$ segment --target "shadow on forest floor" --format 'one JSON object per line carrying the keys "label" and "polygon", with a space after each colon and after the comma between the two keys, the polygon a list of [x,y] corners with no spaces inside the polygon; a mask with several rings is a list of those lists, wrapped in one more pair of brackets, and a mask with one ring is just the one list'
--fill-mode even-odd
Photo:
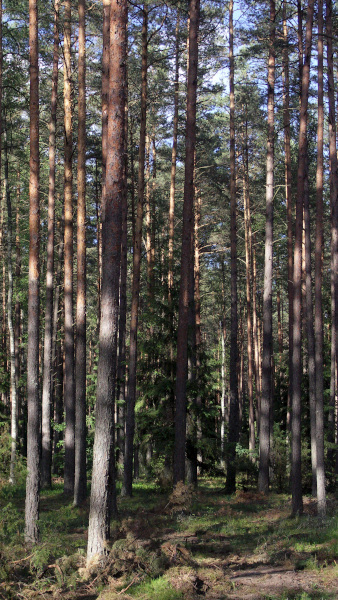
{"label": "shadow on forest floor", "polygon": [[255,492],[240,492],[233,496],[226,496],[214,480],[204,479],[197,493],[186,486],[170,497],[157,491],[154,486],[141,482],[135,485],[133,499],[118,498],[119,518],[112,522],[112,537],[106,562],[85,568],[85,557],[89,501],[77,509],[63,496],[61,484],[56,485],[53,490],[43,492],[41,498],[41,544],[31,552],[26,549],[23,542],[24,500],[20,489],[9,492],[5,485],[0,490],[0,600],[66,599],[70,600],[195,600],[202,598],[213,600],[338,600],[338,523],[335,500],[330,501],[328,518],[323,521],[314,516],[315,506],[311,499],[305,499],[305,515],[300,518],[290,518],[291,507],[289,496],[272,494],[267,498]]}

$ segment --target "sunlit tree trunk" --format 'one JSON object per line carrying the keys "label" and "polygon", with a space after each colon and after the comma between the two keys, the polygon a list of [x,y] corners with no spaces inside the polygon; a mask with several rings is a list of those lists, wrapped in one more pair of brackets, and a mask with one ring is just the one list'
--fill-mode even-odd
{"label": "sunlit tree trunk", "polygon": [[260,450],[258,487],[261,492],[268,493],[269,489],[270,434],[270,412],[272,408],[272,355],[273,351],[272,338],[272,288],[273,266],[273,208],[274,186],[274,103],[275,69],[275,0],[270,0],[270,31],[268,77],[268,131],[267,154],[266,189],[266,217],[265,240],[264,285],[263,310],[263,345],[262,368],[262,392],[260,418],[260,431],[259,446]]}
{"label": "sunlit tree trunk", "polygon": [[298,166],[297,177],[297,192],[294,261],[294,273],[293,336],[292,398],[291,408],[292,412],[291,432],[292,436],[291,445],[291,475],[292,511],[294,515],[301,514],[303,509],[301,477],[301,385],[302,373],[301,350],[301,312],[302,246],[303,209],[304,205],[305,181],[307,162],[307,116],[311,53],[312,32],[314,1],[309,0],[307,12],[304,62],[302,70],[300,116]]}
{"label": "sunlit tree trunk", "polygon": [[248,365],[248,390],[249,412],[249,450],[252,454],[255,449],[255,426],[253,396],[253,347],[252,323],[251,308],[251,275],[252,271],[251,240],[251,221],[250,202],[248,172],[248,158],[247,135],[246,133],[245,148],[243,148],[244,170],[243,184],[244,204],[245,238],[245,251],[246,273],[246,291],[247,313],[247,343]]}
{"label": "sunlit tree trunk", "polygon": [[290,429],[290,399],[292,395],[291,384],[292,386],[292,360],[293,350],[292,346],[293,340],[292,329],[293,319],[292,315],[293,309],[293,244],[292,201],[292,193],[291,189],[292,183],[291,160],[290,127],[289,94],[289,60],[288,37],[288,32],[286,16],[286,0],[283,0],[283,72],[283,114],[284,136],[285,172],[285,189],[287,220],[287,237],[288,267],[288,310],[289,366],[289,383],[287,413],[287,428],[288,434]]}
{"label": "sunlit tree trunk", "polygon": [[39,533],[38,527],[39,509],[39,472],[40,468],[39,433],[40,428],[39,419],[39,246],[40,236],[39,232],[40,224],[39,197],[39,78],[38,55],[38,17],[36,0],[29,0],[29,50],[30,72],[30,138],[29,227],[30,236],[29,251],[29,278],[28,301],[28,345],[27,368],[27,405],[28,413],[27,436],[27,467],[25,517],[25,542],[33,544],[38,543]]}
{"label": "sunlit tree trunk", "polygon": [[324,126],[324,97],[323,74],[323,0],[318,0],[318,114],[317,137],[317,160],[316,183],[316,227],[315,250],[315,352],[316,374],[316,435],[317,457],[316,471],[317,485],[317,508],[319,516],[325,516],[326,510],[325,474],[324,451],[324,413],[323,409],[324,401],[323,368],[323,325],[322,290],[323,260],[322,256],[323,240],[323,175],[324,171],[323,148]]}
{"label": "sunlit tree trunk", "polygon": [[124,465],[124,473],[123,494],[127,496],[132,496],[133,462],[133,448],[134,440],[135,418],[136,382],[137,360],[137,343],[140,282],[141,253],[142,237],[143,208],[145,181],[145,174],[144,170],[145,164],[146,122],[147,110],[147,71],[148,49],[148,8],[146,4],[143,7],[142,46],[142,61],[141,74],[142,78],[141,89],[141,113],[139,155],[138,188],[138,196],[137,213],[135,225],[135,239],[133,257],[133,274],[130,331],[129,370],[128,388],[126,412],[125,454]]}
{"label": "sunlit tree trunk", "polygon": [[237,234],[236,213],[237,209],[236,192],[235,139],[235,101],[234,78],[233,30],[233,0],[230,0],[229,9],[229,56],[230,78],[230,234],[231,256],[231,315],[230,338],[230,395],[229,418],[228,441],[227,472],[227,476],[226,485],[228,493],[234,493],[236,486],[236,469],[235,465],[236,449],[236,444],[238,440],[238,420],[239,416],[238,395],[238,375],[237,371],[238,367],[238,328],[237,285]]}
{"label": "sunlit tree trunk", "polygon": [[198,54],[198,37],[200,4],[199,0],[189,0],[189,12],[190,24],[189,28],[187,100],[186,135],[185,147],[186,151],[183,209],[183,223],[181,257],[181,271],[177,344],[177,357],[175,399],[175,431],[174,454],[174,484],[185,480],[186,415],[186,389],[188,370],[188,339],[190,271],[193,267],[193,247],[194,203],[194,173],[196,134],[196,109]]}
{"label": "sunlit tree trunk", "polygon": [[65,0],[64,27],[64,130],[65,134],[64,145],[64,267],[64,294],[65,316],[65,339],[64,398],[66,427],[65,434],[64,493],[72,496],[74,492],[75,462],[75,410],[74,353],[73,308],[73,206],[72,179],[72,155],[73,151],[72,134],[72,105],[71,82],[71,0]]}
{"label": "sunlit tree trunk", "polygon": [[102,289],[96,409],[96,422],[93,457],[93,467],[88,536],[87,559],[88,563],[96,555],[103,555],[106,550],[106,544],[110,534],[110,510],[112,506],[110,497],[112,453],[114,453],[114,408],[118,321],[119,289],[122,225],[122,209],[125,181],[125,111],[127,24],[127,1],[111,0],[110,21],[109,101],[108,106],[108,138],[105,191],[102,200]]}
{"label": "sunlit tree trunk", "polygon": [[7,309],[7,317],[9,337],[10,371],[10,387],[11,409],[11,449],[10,472],[9,482],[15,484],[15,471],[18,431],[17,406],[16,370],[15,357],[15,342],[13,318],[13,272],[12,249],[13,242],[12,223],[12,205],[8,179],[9,175],[8,160],[7,135],[6,129],[4,132],[4,143],[5,175],[4,184],[7,207],[7,262],[8,284]]}
{"label": "sunlit tree trunk", "polygon": [[78,95],[78,150],[77,183],[78,194],[77,207],[77,293],[76,316],[76,377],[75,454],[75,475],[74,504],[79,506],[86,496],[86,96],[86,64],[85,25],[85,11],[86,5],[85,0],[79,0],[78,8],[79,16],[79,42],[78,75],[79,86]]}
{"label": "sunlit tree trunk", "polygon": [[55,161],[56,139],[56,121],[58,74],[59,46],[58,20],[59,16],[59,0],[56,0],[54,7],[55,12],[54,23],[54,40],[51,101],[51,115],[49,125],[49,177],[48,200],[48,227],[47,250],[46,293],[43,369],[42,406],[42,443],[41,466],[41,487],[51,487],[52,448],[51,443],[51,413],[53,390],[53,376],[52,354],[53,332],[53,302],[54,268],[54,225],[55,203]]}

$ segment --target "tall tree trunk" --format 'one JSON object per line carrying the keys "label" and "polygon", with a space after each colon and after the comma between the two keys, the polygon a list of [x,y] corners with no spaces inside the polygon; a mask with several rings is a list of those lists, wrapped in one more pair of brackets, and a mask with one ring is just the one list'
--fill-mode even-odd
{"label": "tall tree trunk", "polygon": [[29,221],[30,242],[29,247],[29,279],[28,302],[28,346],[27,369],[27,403],[28,413],[27,436],[27,469],[25,515],[25,541],[32,544],[37,543],[39,535],[38,527],[39,509],[39,472],[40,468],[39,435],[40,426],[39,421],[39,243],[40,239],[39,230],[40,226],[39,195],[39,78],[38,55],[38,17],[36,0],[29,0],[29,49],[30,71],[30,142]]}
{"label": "tall tree trunk", "polygon": [[78,6],[79,18],[79,38],[78,77],[79,84],[78,101],[78,155],[77,178],[78,197],[77,206],[77,293],[76,316],[76,394],[75,437],[75,475],[74,504],[78,506],[82,503],[86,496],[86,369],[86,99],[85,95],[86,89],[86,57],[85,34],[85,0],[79,0]]}
{"label": "tall tree trunk", "polygon": [[289,434],[290,426],[290,399],[292,395],[291,387],[293,378],[292,379],[293,335],[292,329],[293,323],[293,262],[292,201],[292,193],[291,189],[292,183],[291,160],[290,127],[289,96],[289,62],[288,33],[286,16],[286,0],[283,0],[283,98],[283,114],[284,136],[285,170],[285,189],[287,220],[287,242],[288,264],[288,310],[289,354],[289,381],[287,418],[287,431]]}
{"label": "tall tree trunk", "polygon": [[110,21],[110,41],[108,127],[108,142],[105,190],[102,201],[102,290],[96,411],[96,422],[93,461],[93,467],[88,536],[87,561],[105,553],[106,543],[109,538],[111,500],[109,499],[111,469],[114,434],[114,407],[117,343],[120,259],[121,255],[122,209],[125,181],[125,106],[127,27],[127,2],[111,0]]}
{"label": "tall tree trunk", "polygon": [[[52,354],[51,362],[53,371],[52,376],[53,383],[52,388],[54,399],[54,420],[56,424],[61,425],[63,418],[62,411],[63,387],[63,378],[62,357],[63,353],[61,347],[61,342],[58,341],[58,321],[62,322],[62,318],[63,310],[60,311],[61,314],[59,318],[59,313],[61,290],[62,267],[64,246],[64,218],[58,223],[57,230],[59,233],[59,243],[57,261],[55,283],[55,294],[53,306],[53,322],[52,329],[53,333]],[[58,443],[61,438],[61,432],[55,429],[53,443],[53,467],[58,451]]]}
{"label": "tall tree trunk", "polygon": [[12,207],[11,200],[8,177],[9,177],[8,160],[7,135],[7,130],[4,131],[5,177],[4,183],[7,206],[7,256],[8,287],[7,308],[7,315],[9,338],[10,362],[10,386],[11,408],[11,449],[10,472],[9,482],[15,484],[15,471],[18,431],[17,404],[16,370],[15,357],[15,341],[13,319],[13,274],[12,251],[13,240],[12,227]]}
{"label": "tall tree trunk", "polygon": [[230,78],[230,227],[231,263],[231,316],[230,339],[230,396],[229,419],[228,441],[227,474],[226,488],[228,493],[233,493],[236,488],[236,470],[235,466],[236,448],[236,444],[238,440],[238,421],[239,417],[238,394],[238,323],[237,290],[237,236],[236,213],[237,209],[236,194],[236,176],[235,153],[235,101],[234,78],[233,29],[233,0],[230,0],[229,7],[229,56]]}
{"label": "tall tree trunk", "polygon": [[137,359],[138,307],[139,309],[140,277],[143,210],[145,180],[144,176],[145,156],[146,128],[147,104],[147,77],[148,33],[148,7],[144,3],[143,10],[142,41],[142,61],[141,74],[142,78],[141,89],[141,113],[139,155],[138,188],[138,196],[137,213],[135,227],[135,239],[133,257],[132,303],[131,308],[130,335],[129,368],[129,373],[127,403],[124,472],[124,477],[123,492],[125,496],[132,496],[133,462],[133,447],[134,441],[135,419],[136,381]]}
{"label": "tall tree trunk", "polygon": [[308,346],[308,365],[309,387],[310,421],[310,436],[311,454],[312,476],[312,495],[316,497],[316,465],[317,461],[316,454],[316,381],[315,358],[315,343],[313,317],[312,286],[311,265],[311,239],[310,220],[309,189],[308,174],[306,174],[304,200],[305,245],[305,261],[306,309],[307,338]]}
{"label": "tall tree trunk", "polygon": [[[175,50],[175,72],[174,95],[173,137],[171,163],[171,175],[169,201],[169,235],[168,258],[168,303],[170,312],[170,316],[171,338],[173,334],[172,296],[172,292],[174,283],[173,272],[174,229],[175,199],[176,177],[177,142],[178,134],[178,104],[179,82],[179,37],[180,15],[177,9],[177,17],[175,35],[176,35]],[[173,362],[173,347],[171,343],[170,357]]]}
{"label": "tall tree trunk", "polygon": [[[15,271],[16,287],[15,318],[15,334],[14,338],[15,342],[15,370],[16,382],[17,400],[18,408],[17,412],[18,416],[18,424],[20,419],[20,415],[22,408],[22,400],[20,390],[21,358],[21,321],[20,317],[21,307],[19,287],[19,282],[21,275],[21,263],[20,240],[20,197],[21,193],[20,184],[20,171],[18,171],[17,195],[16,216],[16,267]],[[20,439],[20,431],[17,432]],[[1,82],[0,87],[1,89]]]}
{"label": "tall tree trunk", "polygon": [[186,388],[188,369],[188,340],[190,271],[193,267],[193,246],[194,202],[194,173],[196,134],[196,109],[198,54],[198,37],[200,4],[199,0],[189,0],[189,12],[190,22],[188,38],[189,42],[188,65],[187,100],[186,137],[185,147],[186,151],[183,209],[183,223],[181,257],[181,271],[177,344],[177,359],[175,397],[175,431],[174,454],[174,484],[185,480],[186,415]]}
{"label": "tall tree trunk", "polygon": [[322,299],[322,282],[323,260],[322,256],[323,240],[323,170],[324,166],[323,153],[324,121],[324,97],[323,74],[323,0],[318,0],[318,115],[317,138],[317,160],[316,183],[316,227],[315,250],[315,354],[316,376],[316,435],[317,457],[316,473],[317,483],[317,511],[320,516],[325,516],[326,510],[325,474],[324,451],[324,418],[323,351],[323,322]]}
{"label": "tall tree trunk", "polygon": [[65,0],[64,29],[64,124],[65,130],[64,153],[64,212],[65,216],[64,235],[64,293],[65,315],[65,349],[64,393],[65,415],[66,424],[65,435],[64,494],[73,496],[74,492],[75,462],[75,410],[74,353],[73,308],[73,209],[72,186],[72,154],[73,150],[72,137],[72,109],[71,86],[71,0]]}
{"label": "tall tree trunk", "polygon": [[297,183],[296,220],[295,233],[294,270],[293,338],[292,397],[292,416],[291,431],[292,435],[291,446],[291,469],[292,511],[294,515],[301,514],[303,509],[301,479],[301,384],[302,374],[301,351],[301,301],[302,259],[302,234],[306,168],[307,164],[307,116],[311,53],[312,31],[314,4],[314,0],[309,0],[307,12],[305,49],[304,62],[302,70],[302,78],[299,137],[299,151],[298,160]]}
{"label": "tall tree trunk", "polygon": [[264,286],[263,311],[263,346],[262,369],[262,391],[260,421],[260,453],[258,487],[260,491],[266,494],[269,490],[270,433],[270,412],[272,408],[272,355],[273,351],[272,340],[272,288],[273,266],[273,208],[274,186],[274,102],[275,68],[275,0],[270,0],[270,31],[268,77],[268,131],[267,154],[266,189],[266,214],[265,247]]}
{"label": "tall tree trunk", "polygon": [[121,253],[120,280],[119,328],[117,372],[117,422],[118,426],[116,438],[118,457],[121,465],[124,461],[124,447],[125,437],[124,433],[125,423],[125,402],[126,380],[126,328],[127,306],[127,270],[128,262],[127,258],[128,246],[128,211],[127,190],[128,168],[128,72],[126,75],[126,98],[125,121],[125,180],[122,210],[122,230]]}
{"label": "tall tree trunk", "polygon": [[56,0],[54,7],[55,12],[54,23],[54,40],[51,101],[51,114],[49,126],[49,178],[48,201],[48,228],[47,251],[46,294],[43,370],[42,407],[42,443],[41,466],[41,487],[51,487],[51,472],[52,458],[51,435],[51,411],[53,392],[53,380],[52,375],[53,371],[52,358],[53,328],[53,304],[54,250],[54,229],[55,207],[55,165],[56,131],[57,92],[58,82],[59,38],[58,28],[59,10],[59,0]]}
{"label": "tall tree trunk", "polygon": [[335,100],[335,96],[333,70],[333,58],[332,5],[331,0],[326,0],[326,27],[327,49],[328,77],[329,120],[329,145],[330,167],[330,188],[332,219],[331,237],[332,253],[332,271],[333,275],[332,298],[332,304],[334,307],[332,318],[332,325],[334,330],[333,337],[335,346],[332,355],[334,354],[334,366],[332,369],[332,374],[335,382],[333,387],[335,391],[333,398],[335,399],[337,393],[336,384],[336,373],[338,357],[338,169],[337,158],[336,135]]}
{"label": "tall tree trunk", "polygon": [[257,285],[256,252],[256,237],[254,233],[253,237],[251,231],[251,242],[250,244],[252,260],[252,310],[253,316],[252,320],[253,330],[254,357],[255,371],[255,381],[256,403],[256,412],[257,434],[259,437],[259,422],[261,399],[261,365],[259,337],[257,311]]}
{"label": "tall tree trunk", "polygon": [[[251,300],[251,275],[252,271],[251,240],[251,223],[250,200],[249,190],[248,169],[248,159],[247,136],[246,131],[245,148],[243,149],[244,165],[244,175],[243,182],[244,204],[245,236],[246,278],[246,290],[247,312],[247,343],[248,365],[248,390],[249,412],[249,451],[254,454],[255,446],[255,428],[254,415],[253,392],[253,351],[252,344],[253,340],[252,331]],[[246,128],[247,130],[247,121]]]}

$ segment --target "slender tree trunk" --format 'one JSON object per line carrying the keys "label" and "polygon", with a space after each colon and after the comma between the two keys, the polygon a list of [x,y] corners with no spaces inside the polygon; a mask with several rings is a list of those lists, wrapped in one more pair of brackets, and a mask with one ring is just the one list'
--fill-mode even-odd
{"label": "slender tree trunk", "polygon": [[[170,191],[169,198],[169,235],[168,258],[168,302],[170,313],[170,334],[172,339],[173,333],[172,295],[172,293],[174,283],[173,268],[174,233],[175,198],[176,176],[177,143],[178,133],[178,105],[179,83],[179,35],[180,17],[178,9],[177,11],[176,33],[175,56],[175,73],[174,96],[173,140],[172,146],[171,169]],[[171,343],[170,356],[172,362],[173,360],[173,347]]]}
{"label": "slender tree trunk", "polygon": [[[248,365],[248,390],[249,412],[249,450],[252,454],[255,449],[255,428],[254,415],[253,392],[253,357],[252,340],[253,342],[252,331],[251,302],[251,267],[252,259],[251,255],[250,238],[251,221],[248,173],[248,165],[244,164],[244,171],[243,185],[244,201],[245,238],[246,275],[246,290],[247,312],[247,343]],[[247,136],[246,134],[245,147],[243,153],[245,163],[247,163],[248,152],[247,147]]]}
{"label": "slender tree trunk", "polygon": [[196,134],[196,109],[198,54],[198,37],[200,4],[199,0],[189,0],[189,15],[190,19],[189,34],[188,72],[187,93],[187,102],[185,175],[183,209],[183,223],[181,257],[181,271],[177,344],[177,357],[175,399],[175,431],[174,454],[174,484],[185,480],[186,415],[186,387],[188,371],[188,340],[190,271],[193,267],[193,253],[194,195],[194,173]]}
{"label": "slender tree trunk", "polygon": [[52,356],[53,330],[53,304],[54,250],[54,229],[55,207],[55,160],[56,138],[56,121],[58,74],[59,44],[58,22],[59,16],[59,0],[56,0],[54,8],[55,12],[54,23],[54,41],[51,102],[51,114],[49,126],[49,178],[48,201],[48,228],[47,251],[46,294],[43,370],[42,407],[42,443],[41,466],[41,487],[51,487],[52,448],[51,443],[51,413],[53,390],[52,371],[53,373]]}
{"label": "slender tree trunk", "polygon": [[122,231],[121,254],[120,281],[119,329],[118,351],[117,374],[117,384],[118,388],[117,399],[117,422],[118,426],[116,439],[118,455],[120,464],[124,463],[124,447],[125,437],[124,433],[125,423],[125,402],[126,380],[126,328],[127,306],[127,272],[128,230],[128,213],[127,190],[128,154],[128,82],[127,80],[126,99],[125,130],[125,180],[122,210]]}
{"label": "slender tree trunk", "polygon": [[332,4],[331,0],[326,0],[326,27],[327,49],[328,77],[329,118],[329,144],[330,166],[330,188],[332,219],[332,226],[331,230],[332,242],[332,252],[333,294],[332,303],[334,306],[334,314],[332,320],[334,331],[333,337],[335,345],[334,352],[335,356],[334,361],[334,367],[332,371],[335,383],[333,387],[335,391],[334,399],[337,393],[336,384],[336,376],[335,372],[337,368],[338,354],[338,251],[338,169],[337,158],[336,135],[335,98],[333,67],[333,42],[332,19]]}
{"label": "slender tree trunk", "polygon": [[315,358],[315,344],[313,314],[312,289],[311,262],[311,242],[310,219],[309,190],[308,173],[306,173],[304,197],[304,213],[305,235],[305,273],[306,295],[306,302],[305,306],[306,310],[307,339],[308,345],[308,365],[309,387],[310,421],[310,435],[311,455],[312,477],[312,495],[316,497],[316,465],[317,461],[316,454],[316,381]]}
{"label": "slender tree trunk", "polygon": [[324,167],[323,150],[324,124],[324,97],[323,74],[323,0],[318,0],[318,115],[317,138],[317,160],[316,183],[316,227],[315,250],[315,354],[316,376],[316,430],[317,462],[316,467],[317,489],[317,508],[319,516],[325,516],[326,512],[325,474],[324,451],[324,412],[323,408],[324,402],[323,367],[323,322],[322,299],[322,282],[323,260],[322,256],[323,240],[323,171]]}
{"label": "slender tree trunk", "polygon": [[5,177],[4,183],[7,206],[7,214],[8,218],[7,225],[7,262],[8,282],[7,315],[9,338],[10,362],[10,386],[11,408],[11,449],[10,472],[9,482],[15,484],[15,471],[18,431],[17,408],[16,368],[15,361],[15,341],[13,319],[13,275],[12,252],[13,239],[12,230],[12,206],[9,185],[7,135],[7,131],[4,131]]}
{"label": "slender tree trunk", "polygon": [[79,0],[78,6],[79,18],[79,37],[78,78],[79,82],[78,103],[78,155],[77,178],[78,197],[77,206],[77,293],[76,316],[76,405],[75,426],[75,474],[74,505],[79,506],[86,497],[86,415],[86,99],[85,95],[86,89],[86,58],[85,35],[85,0]]}
{"label": "slender tree trunk", "polygon": [[[62,355],[61,342],[58,341],[58,321],[62,322],[62,316],[59,317],[59,313],[61,289],[62,268],[64,244],[64,220],[62,219],[58,224],[57,230],[59,231],[59,243],[57,261],[55,283],[55,294],[53,306],[53,322],[52,329],[53,333],[52,356],[51,363],[53,371],[52,376],[52,388],[54,399],[54,422],[59,425],[62,423],[62,409],[63,387],[63,380]],[[61,431],[55,430],[53,444],[53,467],[58,451],[58,443],[61,437]]]}
{"label": "slender tree trunk", "polygon": [[66,424],[65,435],[64,494],[72,496],[74,493],[75,463],[75,402],[74,367],[74,342],[73,319],[73,209],[72,186],[72,154],[73,150],[72,137],[72,109],[71,86],[71,0],[65,0],[64,31],[64,124],[65,130],[64,155],[64,211],[65,215],[64,236],[64,293],[65,315],[65,349],[64,393],[65,415]]}
{"label": "slender tree trunk", "polygon": [[139,151],[138,194],[137,214],[135,226],[135,238],[133,260],[132,302],[131,309],[130,336],[129,367],[129,372],[127,404],[125,449],[123,494],[127,496],[132,496],[133,454],[135,419],[136,381],[137,359],[138,310],[139,306],[142,233],[143,209],[145,180],[144,176],[145,156],[146,128],[147,102],[147,66],[148,44],[148,8],[146,4],[143,7],[142,46],[142,64],[141,73],[142,77],[141,90],[141,117]]}
{"label": "slender tree trunk", "polygon": [[29,210],[29,229],[30,233],[29,256],[28,324],[27,390],[27,403],[28,413],[27,436],[27,469],[25,515],[25,539],[26,543],[34,544],[38,542],[39,534],[38,526],[39,510],[39,473],[40,469],[39,432],[40,428],[39,421],[39,244],[40,238],[39,229],[40,225],[39,202],[39,79],[38,56],[38,17],[36,0],[29,0],[29,49],[30,71],[30,169],[29,192],[30,203]]}
{"label": "slender tree trunk", "polygon": [[236,470],[235,466],[236,448],[236,444],[238,440],[239,417],[238,394],[238,329],[237,286],[237,234],[236,213],[237,209],[236,194],[236,176],[235,153],[235,102],[234,79],[233,30],[233,0],[230,0],[229,9],[229,55],[230,77],[230,220],[231,270],[231,316],[230,339],[230,396],[229,419],[228,442],[227,473],[226,489],[228,493],[233,493],[236,488]]}
{"label": "slender tree trunk", "polygon": [[221,349],[221,425],[220,429],[221,449],[221,465],[224,466],[225,464],[225,436],[226,412],[226,368],[225,351],[226,333],[225,320],[224,315],[220,325]]}
{"label": "slender tree trunk", "polygon": [[292,194],[291,189],[292,183],[291,160],[290,127],[289,96],[289,62],[288,33],[286,17],[286,0],[283,0],[283,102],[284,147],[285,159],[285,190],[287,218],[287,241],[288,263],[288,315],[289,349],[289,381],[287,419],[287,431],[289,434],[290,428],[290,399],[292,395],[291,387],[293,378],[292,379],[293,335],[292,329],[293,323],[293,253]]}
{"label": "slender tree trunk", "polygon": [[260,491],[266,494],[269,490],[270,433],[270,413],[272,405],[272,355],[273,351],[272,340],[272,288],[273,266],[273,208],[274,186],[274,98],[275,76],[275,0],[270,0],[270,32],[268,78],[268,130],[267,153],[266,192],[266,219],[265,242],[264,288],[263,309],[263,346],[262,369],[262,391],[260,421],[260,454],[258,487]]}
{"label": "slender tree trunk", "polygon": [[[194,292],[195,296],[195,328],[196,374],[197,381],[199,381],[201,377],[201,353],[202,347],[201,324],[201,304],[200,281],[200,259],[199,236],[199,231],[201,215],[202,198],[197,188],[195,188],[195,224],[194,247],[194,264],[195,286]],[[197,476],[199,473],[199,466],[202,462],[201,442],[202,438],[202,423],[201,419],[202,415],[202,398],[201,393],[197,390],[196,405],[197,414],[196,418],[197,452]]]}
{"label": "slender tree trunk", "polygon": [[[16,380],[17,400],[18,410],[17,408],[18,422],[19,424],[20,413],[22,409],[20,387],[21,362],[21,326],[20,317],[21,307],[19,289],[19,282],[21,275],[21,264],[20,241],[20,193],[21,195],[20,186],[20,171],[18,171],[17,197],[16,214],[16,267],[15,271],[16,287],[15,319],[15,334],[14,338],[15,342],[15,372]],[[19,439],[20,437],[20,431],[18,431]],[[0,87],[1,89],[1,82]]]}
{"label": "slender tree trunk", "polygon": [[294,515],[301,514],[303,509],[301,479],[301,385],[302,373],[301,350],[301,301],[302,259],[302,234],[306,168],[307,164],[307,116],[311,53],[314,0],[309,0],[307,12],[305,49],[304,62],[302,70],[302,82],[300,116],[299,143],[297,182],[296,220],[295,233],[294,268],[293,338],[292,397],[292,416],[291,429],[292,437],[291,444],[292,462],[291,469],[292,511]]}
{"label": "slender tree trunk", "polygon": [[119,283],[122,225],[122,210],[125,181],[125,109],[127,26],[127,1],[111,0],[110,23],[108,141],[105,190],[102,201],[102,290],[96,411],[96,422],[88,536],[87,561],[89,562],[97,555],[103,555],[109,538],[111,501],[109,495],[111,487],[110,482],[114,434],[114,408],[117,342],[119,291]]}
{"label": "slender tree trunk", "polygon": [[252,299],[253,325],[254,360],[255,362],[255,380],[256,402],[256,412],[257,434],[259,437],[259,423],[261,399],[261,365],[260,350],[259,337],[257,313],[257,283],[256,260],[256,240],[255,233],[252,240],[251,226],[249,230],[250,236],[250,244],[252,259],[252,284],[253,282]]}

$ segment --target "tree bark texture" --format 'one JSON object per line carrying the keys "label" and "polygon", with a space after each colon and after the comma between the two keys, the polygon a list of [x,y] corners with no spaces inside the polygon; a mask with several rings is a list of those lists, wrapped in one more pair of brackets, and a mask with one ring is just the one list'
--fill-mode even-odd
{"label": "tree bark texture", "polygon": [[111,457],[113,451],[114,427],[114,405],[117,347],[120,260],[121,254],[122,214],[125,180],[125,94],[126,86],[127,2],[111,0],[110,19],[110,41],[108,127],[108,144],[105,191],[102,201],[102,294],[99,345],[99,355],[96,410],[96,422],[88,536],[87,559],[88,563],[95,555],[103,555],[109,538],[110,514],[111,503],[109,498]]}
{"label": "tree bark texture", "polygon": [[77,205],[77,292],[76,315],[76,343],[75,422],[75,473],[74,504],[78,506],[82,503],[86,496],[86,381],[86,99],[85,95],[86,89],[86,66],[85,13],[86,4],[85,0],[79,0],[78,6],[79,18],[79,42],[78,75],[79,88],[78,95],[78,150],[77,183],[78,196]]}
{"label": "tree bark texture", "polygon": [[64,346],[65,358],[64,381],[64,398],[66,427],[65,432],[64,494],[73,496],[74,492],[75,468],[75,402],[74,367],[74,341],[73,318],[73,207],[72,180],[72,154],[73,150],[72,135],[72,105],[71,82],[71,0],[65,0],[64,27],[64,128],[65,132],[64,151],[64,268],[64,295],[65,317],[65,342]]}
{"label": "tree bark texture", "polygon": [[138,194],[137,213],[135,225],[135,234],[133,260],[133,271],[130,331],[129,370],[128,389],[126,411],[126,426],[123,493],[127,496],[132,496],[133,462],[133,451],[135,424],[136,376],[137,366],[137,347],[138,317],[140,286],[140,277],[141,257],[143,210],[145,183],[145,156],[146,134],[147,98],[148,24],[148,8],[146,4],[143,7],[142,41],[141,90],[141,112],[139,154],[138,187]]}
{"label": "tree bark texture", "polygon": [[266,494],[269,490],[270,433],[270,412],[272,408],[272,356],[273,352],[272,335],[272,289],[273,267],[273,209],[274,187],[274,103],[275,69],[275,0],[270,0],[270,31],[268,77],[268,129],[267,152],[266,191],[266,219],[265,242],[264,282],[263,305],[263,345],[262,368],[262,392],[260,418],[260,431],[259,446],[260,450],[258,487],[260,491]]}
{"label": "tree bark texture", "polygon": [[188,67],[186,136],[185,145],[186,152],[183,209],[183,223],[181,257],[181,272],[179,302],[177,345],[176,380],[175,395],[175,431],[174,454],[174,484],[185,480],[186,415],[186,387],[188,371],[188,333],[189,311],[189,289],[190,269],[193,269],[193,251],[194,201],[194,171],[196,136],[196,109],[198,54],[198,37],[200,4],[199,0],[189,0],[189,18],[190,16]]}
{"label": "tree bark texture", "polygon": [[41,466],[41,487],[51,487],[52,448],[51,443],[51,412],[53,392],[53,375],[52,355],[53,333],[53,297],[54,275],[54,250],[55,186],[55,162],[56,140],[56,122],[58,75],[59,43],[58,21],[59,17],[59,0],[56,0],[54,7],[55,12],[54,21],[54,39],[51,100],[51,115],[49,125],[49,176],[48,199],[48,226],[47,249],[46,294],[43,369],[42,406],[42,443]]}
{"label": "tree bark texture", "polygon": [[291,407],[292,413],[291,432],[292,436],[291,443],[291,475],[292,511],[294,515],[301,514],[303,510],[301,478],[301,385],[302,373],[301,350],[301,306],[302,302],[301,293],[302,267],[302,236],[305,181],[307,162],[307,116],[312,34],[314,0],[309,0],[307,12],[304,62],[302,71],[300,117],[297,183],[296,218],[295,233],[294,268],[293,336],[292,399]]}
{"label": "tree bark texture", "polygon": [[[288,402],[288,407],[290,406],[290,399],[292,395],[291,384],[292,386],[292,379],[293,333],[292,329],[293,325],[293,232],[292,205],[292,192],[291,188],[292,184],[291,159],[290,128],[289,91],[290,91],[289,72],[289,61],[288,32],[286,16],[286,0],[283,0],[283,72],[283,114],[284,136],[285,170],[285,189],[287,220],[287,237],[288,267],[288,315],[289,349],[289,379]],[[290,423],[290,411],[288,408],[287,412],[287,430],[289,433]]]}
{"label": "tree bark texture", "polygon": [[324,159],[323,155],[324,145],[324,96],[323,73],[323,0],[318,0],[318,114],[317,137],[317,160],[316,183],[316,226],[315,249],[315,356],[316,378],[316,439],[317,461],[316,467],[317,489],[317,511],[320,516],[325,516],[326,510],[325,473],[324,456],[324,396],[323,373],[323,319],[322,296],[323,262],[322,254],[323,242],[323,179]]}
{"label": "tree bark texture", "polygon": [[12,224],[12,206],[9,185],[8,151],[7,144],[7,130],[4,134],[5,172],[5,177],[4,184],[7,207],[7,262],[8,284],[7,309],[7,315],[9,338],[10,370],[10,386],[11,408],[11,448],[10,471],[9,483],[15,484],[15,470],[17,446],[18,432],[17,397],[15,349],[15,340],[13,318],[13,275],[12,252],[13,239]]}
{"label": "tree bark texture", "polygon": [[231,315],[230,338],[230,397],[229,418],[228,443],[227,470],[227,480],[226,485],[228,493],[233,493],[236,488],[236,470],[235,466],[236,450],[236,444],[238,440],[239,416],[238,379],[238,333],[237,266],[237,231],[236,214],[237,210],[236,193],[235,137],[235,101],[234,78],[233,29],[233,0],[230,0],[229,7],[229,55],[230,77],[230,235],[231,257]]}
{"label": "tree bark texture", "polygon": [[39,443],[39,432],[40,428],[39,419],[39,272],[40,213],[39,206],[39,78],[38,55],[38,17],[36,0],[29,0],[29,50],[30,72],[30,169],[29,192],[29,230],[30,234],[29,253],[28,325],[27,387],[27,407],[28,413],[27,436],[27,467],[25,517],[25,542],[32,544],[38,543],[39,535],[38,527],[39,509],[40,458]]}

